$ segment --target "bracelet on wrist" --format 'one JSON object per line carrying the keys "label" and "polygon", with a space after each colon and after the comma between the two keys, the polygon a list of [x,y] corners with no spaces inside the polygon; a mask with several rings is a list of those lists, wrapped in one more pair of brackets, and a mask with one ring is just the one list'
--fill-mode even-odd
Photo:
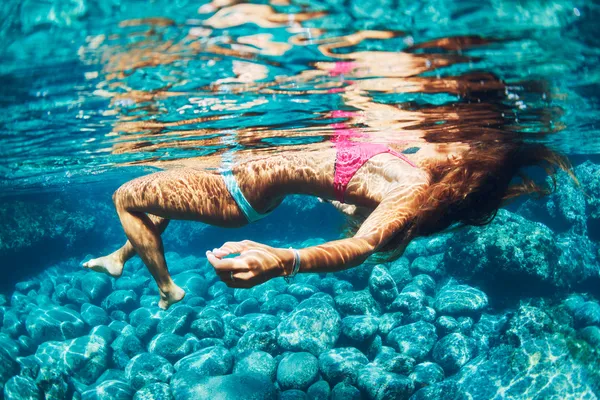
{"label": "bracelet on wrist", "polygon": [[298,250],[290,247],[290,250],[292,250],[294,254],[294,259],[293,261],[292,270],[290,274],[286,276],[284,276],[285,281],[289,284],[297,274],[299,271],[301,262],[300,258],[300,254]]}

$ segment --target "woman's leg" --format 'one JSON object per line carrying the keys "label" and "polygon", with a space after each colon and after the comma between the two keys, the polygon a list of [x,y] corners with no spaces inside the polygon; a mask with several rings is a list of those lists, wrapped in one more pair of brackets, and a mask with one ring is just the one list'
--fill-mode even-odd
{"label": "woman's leg", "polygon": [[123,185],[115,193],[113,197],[117,212],[129,243],[113,254],[124,259],[132,256],[134,251],[139,255],[153,276],[160,290],[161,300],[158,306],[165,308],[182,299],[185,294],[171,279],[164,256],[163,244],[160,235],[167,223],[162,220],[177,219],[193,220],[221,226],[241,226],[246,224],[246,220],[229,194],[221,176],[192,169],[181,169],[156,173],[138,178]]}
{"label": "woman's leg", "polygon": [[[83,266],[98,272],[102,272],[116,278],[120,277],[124,268],[124,264],[136,254],[136,252],[128,239],[123,246],[111,254],[85,262]],[[156,229],[161,235],[167,227],[170,220],[150,214],[147,215],[155,226]]]}

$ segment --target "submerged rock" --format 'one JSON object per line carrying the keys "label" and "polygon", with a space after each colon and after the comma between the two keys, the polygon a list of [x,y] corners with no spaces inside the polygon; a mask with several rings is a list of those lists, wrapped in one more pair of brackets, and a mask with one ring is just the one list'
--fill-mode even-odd
{"label": "submerged rock", "polygon": [[492,223],[483,228],[471,227],[457,232],[448,242],[449,248],[445,255],[444,264],[454,274],[470,278],[478,278],[491,289],[498,290],[509,289],[513,291],[522,290],[530,294],[532,289],[541,290],[555,288],[563,288],[586,284],[597,283],[599,278],[599,270],[598,263],[591,263],[585,259],[568,258],[574,262],[570,264],[561,260],[563,251],[553,231],[543,224],[531,222],[520,216],[505,210],[500,210]]}
{"label": "submerged rock", "polygon": [[304,352],[289,354],[283,357],[278,366],[277,371],[277,380],[282,390],[295,389],[305,390],[318,379],[319,371],[319,363],[316,357],[309,353]]}
{"label": "submerged rock", "polygon": [[307,351],[316,356],[322,352],[333,347],[338,339],[341,329],[341,320],[335,309],[327,303],[321,300],[307,299],[298,305],[277,327],[277,342],[282,349],[293,351]]}
{"label": "submerged rock", "polygon": [[33,400],[42,398],[42,393],[33,379],[27,377],[15,376],[7,381],[4,387],[4,400],[18,400],[29,399]]}
{"label": "submerged rock", "polygon": [[432,385],[436,383],[441,382],[444,378],[444,370],[437,364],[430,362],[425,362],[415,366],[414,370],[409,376],[413,381],[416,388],[420,388],[426,386]]}
{"label": "submerged rock", "polygon": [[396,328],[390,332],[387,338],[387,342],[396,349],[399,353],[413,358],[418,361],[422,360],[430,352],[437,340],[436,328],[430,323],[420,321],[415,323]]}
{"label": "submerged rock", "polygon": [[267,377],[270,381],[274,381],[276,378],[276,374],[277,364],[274,358],[270,354],[263,351],[254,351],[248,353],[236,362],[232,373],[252,373],[261,374]]}
{"label": "submerged rock", "polygon": [[434,308],[441,314],[453,314],[451,315],[471,314],[475,313],[485,308],[488,303],[487,295],[483,292],[468,285],[446,284],[439,292],[436,298]]}
{"label": "submerged rock", "polygon": [[559,334],[541,336],[522,343],[520,347],[499,346],[491,350],[487,356],[478,357],[470,363],[468,368],[462,368],[456,376],[462,390],[472,398],[488,399],[503,396],[507,398],[529,398],[592,399],[596,397],[594,384],[598,382],[600,361],[598,356],[587,343],[563,336]]}
{"label": "submerged rock", "polygon": [[377,332],[379,325],[379,320],[377,317],[367,316],[350,316],[342,319],[342,334],[348,338],[355,341],[362,342],[372,338]]}
{"label": "submerged rock", "polygon": [[175,370],[179,372],[182,371],[189,371],[200,376],[212,376],[225,375],[230,373],[233,367],[233,358],[231,354],[226,348],[218,346],[214,346],[197,351],[183,358],[175,364]]}
{"label": "submerged rock", "polygon": [[134,394],[134,391],[132,387],[126,383],[118,380],[106,380],[83,392],[82,397],[83,400],[130,400]]}
{"label": "submerged rock", "polygon": [[135,389],[139,389],[149,384],[156,383],[167,383],[171,378],[174,372],[174,368],[165,358],[155,354],[147,353],[142,353],[134,357],[125,368],[125,374],[131,385]]}
{"label": "submerged rock", "polygon": [[376,265],[373,269],[369,279],[369,289],[372,297],[385,307],[389,306],[394,300],[398,294],[396,283],[385,267],[381,265]]}
{"label": "submerged rock", "polygon": [[447,374],[451,374],[456,372],[470,360],[472,356],[472,350],[474,346],[472,340],[460,333],[451,333],[440,340],[435,346],[432,354],[434,361],[442,367]]}
{"label": "submerged rock", "polygon": [[55,340],[62,340],[71,339],[83,335],[86,330],[86,326],[80,315],[71,309],[66,307],[55,306],[35,309],[27,316],[26,323],[26,328],[29,335],[36,343],[45,342]]}
{"label": "submerged rock", "polygon": [[81,316],[84,321],[90,326],[107,325],[111,322],[109,317],[105,310],[100,307],[88,303],[84,303],[81,308]]}
{"label": "submerged rock", "polygon": [[275,387],[271,381],[263,375],[257,374],[234,374],[223,376],[202,376],[189,371],[182,371],[175,374],[171,382],[172,392],[175,400],[212,400],[216,399],[229,400],[245,399],[246,400],[273,400],[277,399],[277,392]]}
{"label": "submerged rock", "polygon": [[371,400],[404,399],[408,399],[414,390],[414,385],[412,381],[405,376],[385,371],[375,367],[367,367],[360,370],[357,381],[359,389],[366,394],[367,399]]}
{"label": "submerged rock", "polygon": [[349,347],[347,348],[337,348],[321,353],[319,357],[319,369],[324,377],[330,384],[334,385],[340,382],[346,381],[355,385],[359,369],[369,362],[365,355],[355,348]]}
{"label": "submerged rock", "polygon": [[306,392],[307,396],[310,400],[329,400],[331,391],[329,384],[325,380],[321,380],[316,382],[309,387]]}
{"label": "submerged rock", "polygon": [[173,363],[190,354],[193,350],[193,342],[181,336],[169,333],[160,333],[153,338],[148,345],[148,352],[159,355],[165,358],[169,361]]}
{"label": "submerged rock", "polygon": [[134,291],[130,290],[115,290],[110,294],[106,297],[102,303],[102,307],[108,312],[116,311],[131,312],[139,305],[138,300],[138,296]]}
{"label": "submerged rock", "polygon": [[169,400],[173,399],[171,392],[170,385],[163,383],[156,383],[145,386],[136,392],[132,400]]}
{"label": "submerged rock", "polygon": [[105,338],[99,335],[90,335],[67,341],[61,342],[51,341],[43,343],[39,346],[34,356],[41,366],[50,366],[60,372],[70,376],[85,384],[92,384],[107,369],[110,361],[110,350],[107,342]]}
{"label": "submerged rock", "polygon": [[368,290],[363,290],[361,291],[344,293],[335,297],[335,303],[340,312],[345,315],[381,315],[380,307]]}
{"label": "submerged rock", "polygon": [[361,400],[362,398],[360,391],[354,386],[344,382],[342,382],[335,385],[331,393],[331,400]]}
{"label": "submerged rock", "polygon": [[91,271],[84,275],[81,279],[81,290],[90,298],[92,302],[98,304],[112,291],[112,286],[111,279],[107,276],[103,274]]}

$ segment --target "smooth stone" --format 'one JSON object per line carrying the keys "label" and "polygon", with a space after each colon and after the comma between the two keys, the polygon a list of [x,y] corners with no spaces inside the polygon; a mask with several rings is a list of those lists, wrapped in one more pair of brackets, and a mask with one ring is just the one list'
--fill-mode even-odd
{"label": "smooth stone", "polygon": [[68,302],[76,305],[82,305],[89,302],[90,300],[88,296],[85,293],[78,289],[72,288],[71,288],[67,291],[66,296],[66,298]]}
{"label": "smooth stone", "polygon": [[352,384],[356,383],[356,379],[360,368],[368,363],[367,357],[355,348],[349,347],[347,348],[337,348],[323,352],[319,356],[319,369],[324,377],[329,383],[334,385],[343,381],[347,381]]}
{"label": "smooth stone", "polygon": [[33,311],[27,316],[26,323],[26,329],[30,337],[37,343],[58,340],[63,340],[70,339],[81,336],[86,332],[86,325],[78,313],[68,308],[59,306],[49,308],[39,308]]}
{"label": "smooth stone", "polygon": [[434,279],[430,276],[426,274],[420,274],[415,276],[409,284],[409,286],[413,287],[420,290],[427,295],[434,295],[436,287],[436,283]]}
{"label": "smooth stone", "polygon": [[425,307],[421,309],[411,313],[405,318],[404,322],[408,324],[420,321],[431,323],[435,321],[437,314],[433,308],[429,307]]}
{"label": "smooth stone", "polygon": [[397,285],[393,278],[385,267],[381,265],[376,265],[373,269],[369,278],[369,290],[373,298],[385,307],[390,306],[396,297],[397,297],[398,293]]}
{"label": "smooth stone", "polygon": [[328,400],[330,396],[331,392],[330,386],[327,382],[323,380],[319,380],[311,385],[306,391],[308,399],[313,400]]}
{"label": "smooth stone", "polygon": [[121,277],[115,281],[115,290],[130,290],[138,292],[142,292],[143,288],[147,286],[150,281],[150,277],[146,276],[139,275],[135,275],[131,277]]}
{"label": "smooth stone", "polygon": [[146,386],[136,392],[132,400],[172,400],[173,398],[169,384],[161,383],[154,383]]}
{"label": "smooth stone", "polygon": [[292,295],[301,301],[306,299],[310,297],[319,291],[316,287],[308,284],[295,283],[288,286],[287,291],[288,294]]}
{"label": "smooth stone", "polygon": [[154,337],[148,345],[148,352],[161,356],[168,360],[169,362],[174,363],[193,352],[193,345],[191,341],[181,336],[169,333],[160,333]]}
{"label": "smooth stone", "polygon": [[280,395],[279,399],[282,400],[306,400],[307,398],[307,394],[301,390],[295,389],[292,389],[281,392]]}
{"label": "smooth stone", "polygon": [[42,398],[42,391],[38,387],[33,379],[21,376],[14,376],[4,384],[4,400],[36,400]]}
{"label": "smooth stone", "polygon": [[406,257],[401,257],[393,262],[389,270],[390,274],[396,283],[398,288],[402,288],[412,280],[412,275],[409,268],[410,261]]}
{"label": "smooth stone", "polygon": [[413,371],[408,377],[414,381],[415,387],[419,389],[426,386],[434,384],[440,382],[444,379],[444,370],[437,364],[430,362],[423,362],[423,363],[416,365]]}
{"label": "smooth stone", "polygon": [[242,317],[233,318],[230,322],[232,328],[242,333],[249,331],[264,332],[276,329],[280,321],[280,319],[270,314],[254,313],[252,314],[248,314]]}
{"label": "smooth stone", "polygon": [[432,356],[433,360],[443,368],[446,373],[451,374],[456,372],[470,360],[472,356],[472,351],[473,345],[472,341],[461,333],[452,333],[442,338],[434,347]]}
{"label": "smooth stone", "polygon": [[193,308],[186,305],[177,305],[179,306],[172,307],[158,324],[157,331],[159,333],[184,334],[188,332],[196,313]]}
{"label": "smooth stone", "polygon": [[600,329],[596,326],[590,326],[582,329],[578,332],[579,336],[585,340],[592,346],[596,348],[600,348]]}
{"label": "smooth stone", "polygon": [[175,400],[187,400],[191,399],[198,400],[237,400],[241,399],[248,400],[273,400],[277,399],[277,390],[271,381],[263,375],[257,374],[233,374],[222,376],[202,376],[189,371],[181,371],[174,375],[171,384],[172,392]]}
{"label": "smooth stone", "polygon": [[430,352],[437,340],[436,328],[430,323],[420,321],[412,324],[406,325],[396,328],[390,332],[387,338],[387,342],[395,348],[399,353],[413,358],[418,361],[422,360]]}
{"label": "smooth stone", "polygon": [[368,289],[356,292],[348,292],[335,297],[336,306],[343,315],[380,315],[381,311],[379,305],[371,295]]}
{"label": "smooth stone", "polygon": [[342,319],[342,335],[352,340],[359,341],[365,341],[373,337],[377,332],[379,325],[379,320],[377,317],[369,316],[349,316]]}
{"label": "smooth stone", "polygon": [[451,333],[460,332],[461,330],[460,324],[458,322],[454,317],[448,316],[442,316],[437,319],[435,323],[437,330],[438,336],[444,336]]}
{"label": "smooth stone", "polygon": [[281,360],[277,368],[277,380],[282,390],[295,389],[305,390],[318,379],[319,371],[319,362],[315,356],[306,352],[299,352],[286,355]]}
{"label": "smooth stone", "polygon": [[255,332],[249,331],[243,334],[236,345],[235,351],[236,355],[241,355],[249,351],[264,351],[271,354],[275,354],[278,353],[278,341],[276,332],[274,331],[262,332]]}
{"label": "smooth stone", "polygon": [[437,277],[443,276],[445,274],[445,270],[443,264],[444,253],[427,256],[421,256],[414,259],[410,266],[410,271],[412,275],[425,274]]}
{"label": "smooth stone", "polygon": [[110,362],[110,349],[105,338],[99,335],[90,335],[67,341],[60,342],[54,341],[43,342],[38,348],[35,354],[35,358],[41,366],[50,366],[54,369],[68,375],[84,384],[88,385],[94,383],[99,376],[107,369]]}
{"label": "smooth stone", "polygon": [[413,288],[409,291],[404,291],[409,287],[406,287],[396,298],[392,304],[390,305],[389,309],[393,311],[401,311],[407,314],[417,311],[421,310],[425,305],[426,298],[424,293],[418,288]]}
{"label": "smooth stone", "polygon": [[223,338],[225,333],[223,323],[220,319],[214,319],[202,318],[194,321],[191,325],[191,331],[198,339],[211,338]]}
{"label": "smooth stone", "polygon": [[82,400],[131,400],[134,393],[134,391],[132,387],[126,383],[118,380],[107,380],[96,385],[92,388],[87,390],[82,393]]}
{"label": "smooth stone", "polygon": [[335,344],[341,332],[341,320],[336,310],[329,304],[321,300],[307,299],[298,305],[295,310],[288,315],[277,327],[277,342],[282,349],[292,351],[307,351],[316,356],[327,349],[331,349]]}
{"label": "smooth stone", "polygon": [[91,271],[84,275],[81,279],[81,289],[90,299],[94,303],[98,304],[103,299],[110,294],[112,287],[111,279],[104,274],[99,273]]}
{"label": "smooth stone", "polygon": [[2,327],[2,332],[8,335],[13,338],[16,338],[20,335],[25,332],[25,326],[19,317],[18,313],[13,310],[9,310],[4,313]]}
{"label": "smooth stone", "polygon": [[408,375],[413,369],[416,361],[410,357],[396,353],[394,349],[383,345],[380,350],[376,355],[370,365],[374,366],[389,372],[392,372],[403,375]]}
{"label": "smooth stone", "polygon": [[354,287],[351,283],[344,280],[341,280],[336,282],[333,286],[333,288],[332,292],[333,296],[338,296],[349,292],[353,292],[354,291]]}
{"label": "smooth stone", "polygon": [[139,305],[138,300],[138,296],[134,291],[130,290],[115,290],[105,298],[102,302],[102,307],[108,312],[116,311],[131,312]]}
{"label": "smooth stone", "polygon": [[176,363],[174,367],[177,372],[184,371],[190,371],[199,376],[212,376],[225,375],[231,373],[233,366],[233,357],[229,351],[226,348],[218,346],[214,346],[197,351],[183,358]]}
{"label": "smooth stone", "polygon": [[488,304],[488,299],[486,294],[480,290],[467,285],[462,285],[448,284],[440,290],[436,298],[434,308],[441,314],[472,314],[483,310]]}
{"label": "smooth stone", "polygon": [[112,380],[116,380],[124,382],[128,381],[125,374],[124,370],[116,369],[106,369],[108,370],[104,371],[96,381],[96,385],[104,381]]}
{"label": "smooth stone", "polygon": [[263,303],[260,308],[261,313],[273,314],[277,314],[281,312],[290,313],[298,304],[298,300],[293,296],[289,294],[277,294],[272,298]]}
{"label": "smooth stone", "polygon": [[89,326],[108,325],[111,321],[108,315],[104,309],[100,307],[93,305],[89,303],[86,303],[81,306],[81,317]]}
{"label": "smooth stone", "polygon": [[600,327],[600,304],[593,301],[589,301],[582,304],[574,310],[573,317],[577,327],[581,327],[593,325]]}
{"label": "smooth stone", "polygon": [[120,335],[112,342],[111,347],[114,351],[112,356],[113,362],[118,368],[125,369],[130,360],[138,354],[145,352],[145,348],[137,336],[133,335]]}
{"label": "smooth stone", "polygon": [[[28,356],[26,357],[18,357],[16,360],[18,364],[18,367],[20,371],[20,376],[26,377],[35,380],[37,376],[40,369],[40,366],[38,362],[35,358],[35,356]],[[1,366],[0,369],[0,382],[2,382],[3,374]],[[4,360],[0,355],[0,361]]]}
{"label": "smooth stone", "polygon": [[234,374],[239,373],[252,373],[261,374],[267,377],[270,381],[274,381],[276,378],[277,364],[274,358],[270,354],[263,351],[255,351],[246,354],[236,362],[233,371]]}
{"label": "smooth stone", "polygon": [[208,282],[201,276],[196,273],[192,272],[184,272],[173,276],[173,281],[184,290],[186,291],[186,294],[194,295],[200,297],[206,297],[208,289]]}
{"label": "smooth stone", "polygon": [[331,400],[362,400],[363,398],[359,390],[355,387],[345,382],[342,382],[335,385],[331,393]]}
{"label": "smooth stone", "polygon": [[389,313],[382,314],[379,318],[379,323],[378,332],[385,337],[394,329],[402,325],[402,321],[403,313],[401,312],[393,312]]}
{"label": "smooth stone", "polygon": [[415,393],[413,395],[410,400],[467,400],[473,398],[462,393],[457,383],[453,381],[445,380],[422,388]]}
{"label": "smooth stone", "polygon": [[366,367],[359,371],[357,380],[358,388],[365,394],[368,400],[408,399],[414,391],[414,384],[408,377],[393,373],[374,367]]}
{"label": "smooth stone", "polygon": [[146,353],[141,353],[132,358],[125,368],[125,374],[132,387],[138,390],[149,384],[156,383],[168,383],[174,372],[173,366],[163,357],[156,354]]}
{"label": "smooth stone", "polygon": [[252,297],[243,301],[235,308],[234,313],[237,316],[242,316],[253,313],[258,313],[260,308],[260,304],[257,299]]}

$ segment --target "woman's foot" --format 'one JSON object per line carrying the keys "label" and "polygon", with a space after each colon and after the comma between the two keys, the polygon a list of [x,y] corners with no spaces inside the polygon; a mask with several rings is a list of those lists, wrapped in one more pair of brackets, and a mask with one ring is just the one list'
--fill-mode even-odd
{"label": "woman's foot", "polygon": [[124,264],[118,256],[114,253],[103,257],[93,259],[88,261],[83,264],[84,267],[95,271],[100,272],[107,274],[112,277],[117,278],[121,276],[123,271]]}
{"label": "woman's foot", "polygon": [[159,308],[166,310],[172,305],[180,301],[184,298],[186,293],[182,288],[178,286],[173,283],[171,287],[168,291],[164,292],[159,289],[161,299],[158,304]]}

